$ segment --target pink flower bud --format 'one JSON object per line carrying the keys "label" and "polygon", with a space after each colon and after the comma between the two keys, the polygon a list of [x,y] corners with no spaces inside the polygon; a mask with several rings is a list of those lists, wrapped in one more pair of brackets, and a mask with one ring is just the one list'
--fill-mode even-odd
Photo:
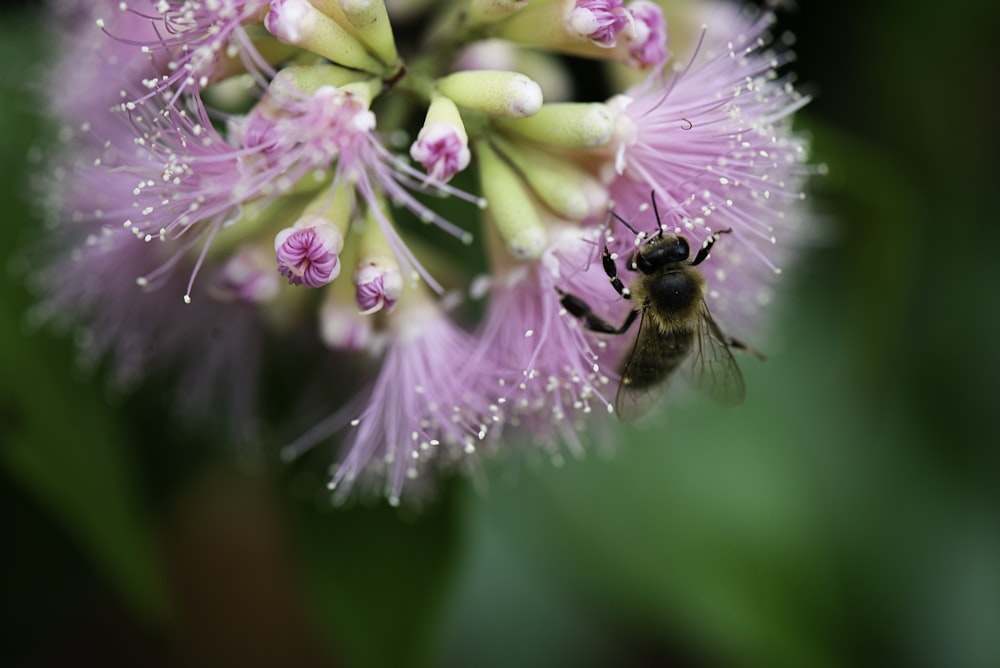
{"label": "pink flower bud", "polygon": [[328,301],[321,309],[319,318],[320,330],[320,336],[325,345],[334,350],[366,350],[372,343],[375,336],[372,320],[361,315],[348,304],[342,305],[333,301]]}
{"label": "pink flower bud", "polygon": [[622,0],[578,0],[567,18],[567,26],[571,31],[589,39],[596,45],[609,48],[614,47],[619,33],[625,28],[629,21],[629,17],[623,6]]}
{"label": "pink flower bud", "polygon": [[318,11],[304,0],[272,0],[270,4],[270,10],[265,19],[265,28],[279,39],[287,43],[296,44],[304,38],[303,32],[308,29],[309,22]]}
{"label": "pink flower bud", "polygon": [[455,127],[447,123],[437,122],[423,126],[410,150],[411,157],[423,166],[431,179],[440,182],[447,182],[458,172],[466,168],[469,164],[471,155],[466,142]]}
{"label": "pink flower bud", "polygon": [[667,58],[668,54],[666,49],[667,39],[666,21],[659,6],[646,0],[638,0],[627,7],[633,18],[634,36],[628,38],[630,62],[639,67],[649,67],[662,64]]}
{"label": "pink flower bud", "polygon": [[211,289],[218,298],[227,301],[236,301],[250,303],[260,303],[268,301],[277,296],[280,286],[280,280],[274,273],[266,248],[246,247],[234,254],[219,270]]}
{"label": "pink flower bud", "polygon": [[[280,273],[288,278],[289,284],[316,288],[327,284],[340,274],[339,253],[343,246],[343,239],[339,230],[334,226],[317,218],[300,220],[295,226],[280,231],[275,238],[275,251]],[[307,222],[315,222],[311,226]]]}
{"label": "pink flower bud", "polygon": [[240,145],[246,148],[253,148],[271,146],[276,143],[276,125],[275,121],[265,116],[258,108],[254,108],[234,130],[239,138]]}
{"label": "pink flower bud", "polygon": [[394,308],[402,290],[403,280],[398,268],[388,263],[377,260],[372,260],[361,265],[355,274],[356,294],[356,300],[364,315],[384,310],[388,312]]}

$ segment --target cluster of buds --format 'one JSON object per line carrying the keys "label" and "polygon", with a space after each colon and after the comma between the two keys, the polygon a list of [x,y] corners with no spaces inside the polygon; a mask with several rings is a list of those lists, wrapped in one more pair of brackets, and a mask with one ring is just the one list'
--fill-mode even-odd
{"label": "cluster of buds", "polygon": [[[587,302],[598,317],[619,323],[631,307],[610,285],[600,259],[605,248],[624,257],[636,242],[618,220],[652,231],[651,191],[659,205],[661,231],[683,235],[697,248],[722,229],[732,229],[706,271],[713,314],[741,332],[748,332],[771,297],[773,276],[804,228],[803,185],[810,172],[805,141],[790,130],[791,116],[805,101],[778,71],[789,56],[767,46],[772,17],[714,4],[692,28],[689,17],[671,18],[672,38],[689,45],[676,61],[668,51],[667,21],[660,5],[641,0],[459,0],[436,7],[427,21],[412,21],[413,3],[372,0],[153,0],[128,2],[56,2],[62,50],[52,68],[49,111],[64,127],[41,186],[57,224],[51,233],[62,253],[42,274],[44,315],[73,323],[89,359],[110,358],[117,379],[129,383],[154,370],[180,370],[185,407],[215,414],[224,405],[241,435],[259,416],[266,362],[290,365],[303,401],[326,401],[329,417],[282,450],[291,458],[330,438],[340,443],[329,486],[340,499],[361,481],[394,503],[427,487],[425,469],[468,468],[480,456],[527,444],[556,460],[586,447],[581,432],[607,420],[629,338],[590,333],[559,301],[565,289]],[[580,71],[614,81],[638,71],[637,86],[609,91],[603,101],[574,101],[573,84]]]}

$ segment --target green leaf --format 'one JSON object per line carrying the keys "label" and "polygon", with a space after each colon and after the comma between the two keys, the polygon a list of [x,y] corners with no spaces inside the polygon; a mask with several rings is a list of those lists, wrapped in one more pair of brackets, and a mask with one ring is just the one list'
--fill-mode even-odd
{"label": "green leaf", "polygon": [[454,508],[446,503],[427,510],[417,519],[407,519],[397,510],[384,505],[373,508],[358,507],[348,510],[299,506],[295,519],[303,581],[317,615],[319,627],[329,641],[332,649],[348,665],[367,668],[428,665],[433,651],[433,631],[441,621],[445,596],[456,568],[458,546]]}
{"label": "green leaf", "polygon": [[5,370],[0,385],[0,408],[2,412],[0,462],[85,549],[126,601],[149,621],[161,620],[166,612],[165,596],[138,492],[132,485],[134,473],[121,432],[115,428],[112,415],[94,392],[72,380],[70,372],[72,366],[66,354],[53,354],[53,343],[29,338],[16,328],[21,318],[4,307],[0,312],[0,366]]}

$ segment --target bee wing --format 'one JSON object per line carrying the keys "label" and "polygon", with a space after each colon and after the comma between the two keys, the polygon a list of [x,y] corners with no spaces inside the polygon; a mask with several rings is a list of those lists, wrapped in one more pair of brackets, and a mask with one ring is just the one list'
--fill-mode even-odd
{"label": "bee wing", "polygon": [[635,420],[647,412],[656,402],[664,390],[672,369],[654,375],[659,376],[655,382],[644,382],[650,375],[649,364],[654,363],[658,368],[666,353],[667,343],[656,330],[655,326],[644,313],[640,319],[638,333],[622,370],[621,381],[615,398],[615,410],[621,420],[628,421]]}
{"label": "bee wing", "polygon": [[692,387],[706,392],[715,400],[724,406],[736,406],[743,402],[746,393],[744,381],[739,366],[730,349],[729,339],[714,321],[704,302],[695,332],[691,355],[687,362],[685,371]]}

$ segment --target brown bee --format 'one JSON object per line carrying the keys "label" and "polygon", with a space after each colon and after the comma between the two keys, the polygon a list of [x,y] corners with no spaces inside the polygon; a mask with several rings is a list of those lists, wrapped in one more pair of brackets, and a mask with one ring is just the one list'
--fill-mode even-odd
{"label": "brown bee", "polygon": [[[706,279],[696,267],[708,258],[710,251],[721,235],[732,231],[724,229],[712,236],[691,260],[689,242],[683,237],[663,232],[654,196],[653,205],[659,231],[635,250],[627,268],[640,274],[627,288],[619,277],[615,259],[605,246],[602,263],[612,285],[621,296],[636,303],[622,325],[617,327],[596,316],[588,304],[578,297],[560,290],[562,306],[592,331],[616,335],[624,334],[639,317],[639,329],[633,345],[620,370],[621,380],[615,402],[615,409],[622,419],[634,419],[649,409],[675,371],[683,367],[692,386],[706,391],[723,405],[738,405],[745,398],[745,383],[731,349],[741,349],[763,357],[744,343],[724,333],[712,317],[705,301]],[[611,213],[633,233],[639,233],[615,213]]]}

